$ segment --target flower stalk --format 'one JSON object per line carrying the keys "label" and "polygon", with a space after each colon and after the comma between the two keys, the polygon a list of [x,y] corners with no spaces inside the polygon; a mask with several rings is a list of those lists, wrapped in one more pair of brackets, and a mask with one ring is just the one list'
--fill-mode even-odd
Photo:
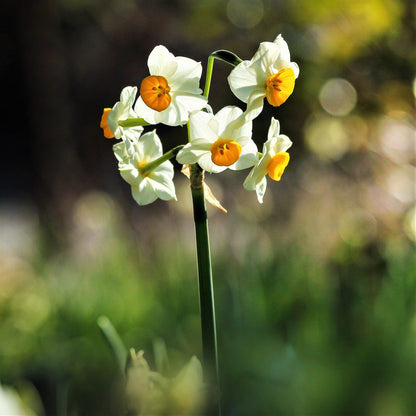
{"label": "flower stalk", "polygon": [[207,414],[212,415],[220,415],[219,384],[219,379],[215,311],[213,284],[210,251],[207,214],[205,203],[204,189],[203,185],[204,179],[204,171],[200,168],[198,164],[191,165],[190,182],[192,196],[196,238],[199,287],[203,356],[204,367],[208,383],[213,390]]}
{"label": "flower stalk", "polygon": [[206,77],[204,91],[203,95],[208,98],[211,82],[212,73],[213,69],[214,59],[217,59],[230,64],[235,67],[237,65],[242,61],[238,56],[231,52],[226,50],[219,50],[210,54],[208,58]]}
{"label": "flower stalk", "polygon": [[176,156],[179,151],[184,147],[184,145],[180,145],[176,147],[167,152],[160,157],[148,163],[141,168],[139,170],[140,174],[144,177],[148,176],[149,173],[156,168],[166,161]]}
{"label": "flower stalk", "polygon": [[142,118],[126,118],[128,119],[118,121],[118,125],[125,128],[141,126],[148,126],[149,124]]}

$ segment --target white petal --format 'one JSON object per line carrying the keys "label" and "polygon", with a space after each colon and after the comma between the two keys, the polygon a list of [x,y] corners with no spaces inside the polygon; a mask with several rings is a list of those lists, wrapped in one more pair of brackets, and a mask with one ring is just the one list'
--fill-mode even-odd
{"label": "white petal", "polygon": [[206,105],[206,100],[203,96],[188,95],[176,96],[172,93],[172,99],[171,103],[167,109],[159,112],[152,109],[145,104],[140,96],[137,101],[133,110],[149,124],[156,124],[161,123],[172,126],[182,125],[188,122],[189,112],[194,110],[198,110],[202,108]]}
{"label": "white petal", "polygon": [[195,61],[189,58],[183,57],[176,57],[175,62],[177,63],[177,67],[175,73],[170,76],[168,80],[170,88],[174,92],[178,92],[178,91],[198,94],[203,93],[199,88],[200,79],[202,72],[202,67],[201,63]]}
{"label": "white petal", "polygon": [[[203,108],[207,105],[207,98],[201,95],[188,93],[182,93],[178,94],[172,94],[172,101],[175,100],[184,108],[187,113],[190,113],[197,110],[201,110]],[[186,122],[190,116],[186,115]]]}
{"label": "white petal", "polygon": [[214,119],[214,115],[203,111],[198,111],[200,112],[195,112],[190,115],[189,125],[191,142],[198,139],[204,139],[212,144],[219,138],[215,131],[213,131],[210,122]]}
{"label": "white petal", "polygon": [[249,190],[253,190],[262,180],[266,176],[267,172],[267,167],[270,161],[271,157],[267,154],[263,154],[262,158],[260,159],[250,172],[244,183],[244,187]]}
{"label": "white petal", "polygon": [[[178,107],[176,103],[172,101],[168,108],[160,112],[154,110],[147,106],[143,101],[140,96],[137,101],[135,106],[135,110],[139,116],[143,118],[147,123],[152,124],[156,124],[161,123],[172,126],[175,126],[186,123],[187,119],[187,112],[180,107]],[[181,118],[181,110],[183,114]]]}
{"label": "white petal", "polygon": [[163,154],[162,144],[157,134],[156,133],[156,129],[152,131],[147,133],[141,136],[135,145],[135,149],[138,155],[138,159],[142,162],[149,162],[158,158]]}
{"label": "white petal", "polygon": [[169,61],[174,61],[175,58],[173,54],[169,52],[167,48],[161,45],[158,45],[153,49],[148,58],[148,63],[149,71],[151,75],[162,75],[163,68],[165,67],[166,63],[171,62]]}
{"label": "white petal", "polygon": [[156,180],[153,178],[149,178],[149,184],[152,188],[157,197],[164,200],[176,199],[175,188],[172,179],[165,176],[161,176]]}
{"label": "white petal", "polygon": [[120,119],[120,115],[123,111],[121,102],[117,102],[112,108],[108,114],[107,123],[108,126],[115,137],[115,138],[120,139],[122,134],[122,131],[118,124],[118,120]]}
{"label": "white petal", "polygon": [[184,148],[179,151],[176,158],[179,163],[184,164],[192,164],[197,162],[203,155],[207,153],[211,156],[210,150],[212,145],[211,143],[204,139],[198,139],[191,142],[187,144]]}
{"label": "white petal", "polygon": [[263,74],[262,78],[262,82],[266,83],[266,79],[274,74],[274,65],[278,60],[280,52],[279,47],[275,43],[269,42],[262,42],[259,46],[259,48],[252,60],[253,66],[256,65],[259,69],[256,71]]}
{"label": "white petal", "polygon": [[123,179],[132,186],[136,186],[139,185],[142,180],[142,178],[139,173],[137,169],[137,168],[130,164],[120,164],[119,167],[120,174]]}
{"label": "white petal", "polygon": [[126,86],[121,92],[120,99],[120,101],[123,107],[127,109],[132,107],[133,104],[135,100],[137,92],[137,87]]}
{"label": "white petal", "polygon": [[289,48],[287,43],[283,38],[281,34],[279,34],[276,38],[273,43],[277,45],[279,49],[280,53],[279,54],[279,59],[282,60],[290,62],[290,53]]}
{"label": "white petal", "polygon": [[267,180],[264,176],[260,183],[256,186],[256,192],[259,203],[263,203],[263,198],[266,191],[267,184]]}
{"label": "white petal", "polygon": [[253,90],[253,91],[249,98],[244,116],[246,121],[250,121],[257,117],[261,112],[263,108],[263,104],[264,98],[266,94],[265,90]]}
{"label": "white petal", "polygon": [[276,119],[272,117],[268,132],[268,139],[270,139],[279,135],[280,129],[280,122]]}
{"label": "white petal", "polygon": [[253,91],[253,89],[257,89],[259,87],[259,83],[265,84],[266,78],[258,66],[253,66],[250,61],[244,61],[239,64],[233,69],[228,77],[229,86],[232,91],[237,98],[246,103],[250,95]]}
{"label": "white petal", "polygon": [[[227,129],[231,123],[238,119],[244,112],[239,108],[234,106],[226,106],[216,113],[215,118],[218,122],[218,135],[223,138],[228,138],[232,134],[231,130],[235,128],[239,128],[244,124],[244,120],[239,121],[241,122],[233,123],[232,129]],[[229,134],[223,134],[227,132]]]}
{"label": "white petal", "polygon": [[151,183],[149,178],[145,178],[144,180],[140,182],[137,186],[131,186],[132,195],[136,202],[140,205],[145,205],[149,204],[153,202],[157,199],[157,195]]}
{"label": "white petal", "polygon": [[168,125],[173,126],[182,125],[188,122],[189,116],[189,112],[187,108],[179,101],[172,96],[172,100],[169,106],[166,110],[159,112],[156,117],[159,122]]}
{"label": "white petal", "polygon": [[294,72],[295,76],[295,79],[298,78],[300,70],[299,71],[299,67],[297,63],[293,62],[291,62],[289,66]]}
{"label": "white petal", "polygon": [[274,153],[277,153],[284,152],[289,149],[292,145],[293,144],[289,137],[285,135],[278,135],[276,139],[276,143],[274,146]]}
{"label": "white petal", "polygon": [[227,166],[219,166],[213,163],[212,160],[211,156],[211,152],[206,152],[199,158],[198,163],[201,168],[209,172],[214,173],[219,173],[227,169]]}
{"label": "white petal", "polygon": [[174,171],[173,164],[169,161],[165,161],[155,169],[152,171],[150,175],[152,179],[158,180],[158,178],[165,177],[168,179],[172,179],[174,175]]}
{"label": "white petal", "polygon": [[247,145],[243,146],[241,152],[239,159],[232,165],[228,167],[233,170],[239,170],[248,168],[254,166],[258,159],[258,150],[256,145],[253,140],[250,139]]}
{"label": "white petal", "polygon": [[141,97],[142,96],[139,96],[135,104],[134,109],[135,113],[141,118],[142,118],[148,123],[153,125],[159,123],[156,119],[157,112],[146,105]]}
{"label": "white petal", "polygon": [[128,152],[124,141],[118,143],[113,146],[113,151],[117,160],[120,162],[122,162],[126,160],[130,157],[131,153]]}
{"label": "white petal", "polygon": [[123,131],[124,138],[123,139],[125,138],[129,140],[132,143],[134,143],[138,141],[140,137],[140,136],[144,129],[140,126],[135,126],[137,127],[124,128]]}

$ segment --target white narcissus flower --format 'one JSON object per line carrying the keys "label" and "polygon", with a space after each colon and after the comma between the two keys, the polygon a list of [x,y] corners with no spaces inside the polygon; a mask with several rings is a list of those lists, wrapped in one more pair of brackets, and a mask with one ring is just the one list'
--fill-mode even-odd
{"label": "white narcissus flower", "polygon": [[149,71],[151,75],[147,77],[142,81],[140,89],[140,96],[137,101],[134,108],[137,114],[149,123],[154,124],[161,123],[173,126],[185,124],[188,121],[190,112],[201,109],[206,106],[207,101],[206,97],[202,96],[202,91],[199,87],[199,83],[202,72],[202,67],[200,63],[185,57],[176,57],[165,47],[160,45],[155,47],[149,56],[148,61]]}
{"label": "white narcissus flower", "polygon": [[229,85],[233,93],[241,100],[247,104],[247,108],[245,114],[246,119],[252,120],[259,115],[263,107],[263,101],[265,97],[272,106],[279,106],[284,103],[293,91],[294,87],[295,81],[299,74],[299,68],[297,64],[290,61],[290,54],[288,46],[286,42],[280,34],[273,42],[262,42],[254,56],[250,61],[246,60],[237,65],[231,72],[228,78]]}
{"label": "white narcissus flower", "polygon": [[280,181],[282,174],[290,159],[289,155],[286,151],[292,144],[291,140],[285,135],[279,134],[280,129],[279,120],[272,118],[268,133],[268,140],[264,143],[262,156],[250,172],[243,185],[246,190],[256,190],[257,197],[259,202],[262,204],[267,184],[266,175],[268,174],[270,178],[276,181]]}
{"label": "white narcissus flower", "polygon": [[178,162],[182,164],[191,164],[198,163],[202,169],[214,173],[218,173],[223,171],[228,168],[235,170],[245,169],[254,165],[257,159],[257,147],[251,138],[252,132],[252,121],[244,121],[243,112],[240,108],[232,106],[227,106],[222,109],[215,115],[202,111],[196,112],[191,114],[189,123],[190,137],[190,142],[178,153],[177,158]]}
{"label": "white narcissus flower", "polygon": [[104,109],[100,125],[106,138],[115,138],[120,139],[125,137],[134,140],[134,136],[142,133],[144,127],[138,126],[129,127],[124,128],[119,125],[119,121],[123,121],[132,118],[139,118],[133,109],[133,104],[135,100],[137,92],[137,87],[128,86],[123,89],[120,95],[120,101],[115,104],[112,108],[106,108]]}
{"label": "white narcissus flower", "polygon": [[155,167],[149,168],[149,164],[162,156],[163,152],[161,142],[154,129],[152,132],[147,133],[140,137],[136,137],[134,141],[129,142],[123,141],[113,146],[114,153],[119,163],[119,167],[120,173],[124,180],[131,185],[132,195],[136,202],[140,205],[150,204],[158,198],[165,200],[176,199],[175,189],[173,182],[174,170],[171,161],[166,161]]}

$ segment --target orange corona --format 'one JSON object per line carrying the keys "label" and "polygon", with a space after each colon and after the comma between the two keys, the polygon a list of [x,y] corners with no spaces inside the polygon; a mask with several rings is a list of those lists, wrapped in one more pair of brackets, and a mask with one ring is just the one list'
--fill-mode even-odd
{"label": "orange corona", "polygon": [[288,165],[290,157],[288,153],[286,152],[280,152],[273,156],[273,157],[270,161],[267,167],[267,174],[268,172],[270,178],[276,181],[280,181],[282,175],[284,171],[286,166]]}
{"label": "orange corona", "polygon": [[107,138],[113,138],[114,136],[107,123],[109,113],[111,110],[111,108],[104,108],[100,124],[100,126],[103,130],[104,136]]}
{"label": "orange corona", "polygon": [[152,109],[156,111],[160,112],[168,108],[171,102],[170,89],[166,79],[162,76],[152,76],[147,77],[142,81],[140,89],[140,94],[145,104]]}
{"label": "orange corona", "polygon": [[212,144],[211,149],[211,160],[218,166],[229,166],[235,163],[239,159],[241,152],[242,146],[234,140],[218,139]]}
{"label": "orange corona", "polygon": [[279,106],[284,103],[287,99],[292,93],[294,88],[295,82],[295,76],[294,71],[290,68],[282,68],[277,74],[273,75],[266,80],[266,97],[268,102],[273,106]]}

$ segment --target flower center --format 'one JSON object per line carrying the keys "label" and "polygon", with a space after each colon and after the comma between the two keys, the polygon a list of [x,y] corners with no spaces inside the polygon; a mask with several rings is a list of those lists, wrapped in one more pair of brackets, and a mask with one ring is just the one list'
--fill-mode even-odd
{"label": "flower center", "polygon": [[269,103],[273,106],[279,106],[284,103],[293,91],[295,82],[295,76],[294,71],[290,68],[282,68],[277,74],[273,75],[266,80],[266,97]]}
{"label": "flower center", "polygon": [[171,96],[169,95],[170,89],[166,79],[162,76],[148,76],[142,81],[140,89],[140,94],[145,104],[152,109],[159,112],[167,109],[171,102]]}
{"label": "flower center", "polygon": [[242,146],[234,140],[222,139],[218,139],[212,144],[211,149],[211,160],[218,166],[229,166],[235,163],[239,159],[241,152]]}
{"label": "flower center", "polygon": [[276,181],[280,181],[282,175],[284,171],[286,166],[288,165],[289,161],[290,158],[288,153],[286,152],[280,152],[273,156],[273,157],[270,161],[267,167],[267,173],[269,174],[270,178]]}
{"label": "flower center", "polygon": [[151,170],[146,170],[145,168],[148,164],[148,163],[141,161],[143,162],[138,162],[137,168],[139,172],[143,179],[147,177],[151,172]]}
{"label": "flower center", "polygon": [[104,108],[100,124],[100,126],[103,130],[104,136],[107,138],[113,138],[114,136],[107,123],[109,113],[111,110],[111,108]]}

